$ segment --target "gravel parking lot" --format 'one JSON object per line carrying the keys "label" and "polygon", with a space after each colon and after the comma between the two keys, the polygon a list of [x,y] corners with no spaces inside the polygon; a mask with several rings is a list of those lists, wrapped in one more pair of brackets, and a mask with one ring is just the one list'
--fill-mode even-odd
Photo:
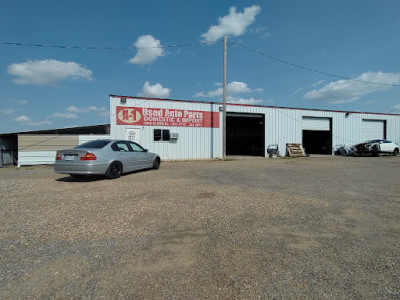
{"label": "gravel parking lot", "polygon": [[400,157],[327,157],[276,159],[256,158],[225,161],[164,162],[160,169],[133,173],[116,180],[97,178],[78,180],[54,173],[51,167],[0,168],[0,299],[260,299],[315,298],[368,299],[400,299]]}

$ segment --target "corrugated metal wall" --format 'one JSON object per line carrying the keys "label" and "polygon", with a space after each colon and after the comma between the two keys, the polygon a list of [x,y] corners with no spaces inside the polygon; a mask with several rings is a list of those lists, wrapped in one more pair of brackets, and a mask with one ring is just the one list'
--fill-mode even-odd
{"label": "corrugated metal wall", "polygon": [[[181,159],[208,159],[221,157],[222,139],[220,128],[198,128],[180,127],[150,126],[140,126],[116,125],[116,106],[121,106],[120,97],[111,97],[110,105],[111,129],[111,137],[118,139],[126,139],[125,132],[126,128],[139,130],[139,143],[150,151],[160,154],[162,159],[174,160]],[[202,111],[218,112],[219,105],[215,104],[179,101],[163,101],[140,99],[133,99],[127,98],[126,103],[122,106],[131,107],[142,107],[147,108],[151,107],[167,109]],[[169,129],[171,133],[178,133],[178,139],[167,141],[154,141],[154,128],[159,129]]]}
{"label": "corrugated metal wall", "polygon": [[[183,101],[174,101],[128,97],[125,104],[121,104],[120,96],[110,96],[111,128],[111,137],[125,139],[125,128],[137,128],[140,132],[140,143],[146,148],[161,155],[162,159],[205,159],[222,157],[222,112],[220,112],[220,128],[160,127],[146,126],[129,126],[116,124],[116,106],[157,108],[180,109],[217,112],[222,105],[218,103],[207,103]],[[362,120],[386,120],[386,138],[395,142],[400,143],[400,115],[394,115],[351,112],[341,112],[273,107],[265,107],[241,105],[233,105],[227,104],[227,112],[265,114],[265,150],[270,145],[278,144],[280,155],[286,155],[286,143],[302,143],[302,137],[303,117],[328,118],[332,120],[332,154],[340,145],[351,146],[362,141]],[[153,142],[153,128],[168,129],[179,134],[177,142]]]}
{"label": "corrugated metal wall", "polygon": [[18,166],[29,165],[49,164],[53,164],[55,160],[56,151],[60,150],[73,148],[78,145],[91,140],[103,138],[110,138],[110,135],[50,135],[28,134],[20,134],[18,137]]}

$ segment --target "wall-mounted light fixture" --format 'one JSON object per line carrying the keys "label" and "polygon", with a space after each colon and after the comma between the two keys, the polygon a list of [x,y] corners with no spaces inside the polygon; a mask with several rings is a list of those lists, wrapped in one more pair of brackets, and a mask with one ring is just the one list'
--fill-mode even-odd
{"label": "wall-mounted light fixture", "polygon": [[345,115],[345,117],[348,117],[350,114],[350,112],[346,112]]}
{"label": "wall-mounted light fixture", "polygon": [[126,104],[126,98],[120,98],[120,103],[122,104]]}

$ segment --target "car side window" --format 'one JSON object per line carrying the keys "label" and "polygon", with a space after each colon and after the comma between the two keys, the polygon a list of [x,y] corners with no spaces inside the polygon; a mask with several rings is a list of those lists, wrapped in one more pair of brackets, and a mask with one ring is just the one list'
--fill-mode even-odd
{"label": "car side window", "polygon": [[125,152],[129,151],[129,149],[128,145],[124,142],[117,142],[113,144],[111,148],[114,150],[112,151],[120,151]]}
{"label": "car side window", "polygon": [[130,142],[130,145],[133,151],[136,152],[144,152],[144,150],[141,146],[137,144],[132,142],[131,144]]}

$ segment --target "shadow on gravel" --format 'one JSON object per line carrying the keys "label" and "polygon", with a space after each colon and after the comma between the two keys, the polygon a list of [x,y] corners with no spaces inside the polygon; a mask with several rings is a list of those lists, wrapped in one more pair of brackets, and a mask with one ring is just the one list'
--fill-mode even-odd
{"label": "shadow on gravel", "polygon": [[[68,176],[56,179],[56,181],[63,182],[92,182],[106,180],[111,180],[113,179],[107,179],[105,176],[101,175],[82,175],[82,177],[74,177]],[[121,177],[122,177],[138,173],[149,171],[153,170],[151,169],[144,169],[142,170],[138,170],[122,174]],[[115,179],[113,180],[118,180],[119,179]]]}
{"label": "shadow on gravel", "polygon": [[108,180],[103,176],[85,176],[81,178],[75,178],[70,176],[60,178],[55,180],[61,182],[91,182],[95,181]]}

